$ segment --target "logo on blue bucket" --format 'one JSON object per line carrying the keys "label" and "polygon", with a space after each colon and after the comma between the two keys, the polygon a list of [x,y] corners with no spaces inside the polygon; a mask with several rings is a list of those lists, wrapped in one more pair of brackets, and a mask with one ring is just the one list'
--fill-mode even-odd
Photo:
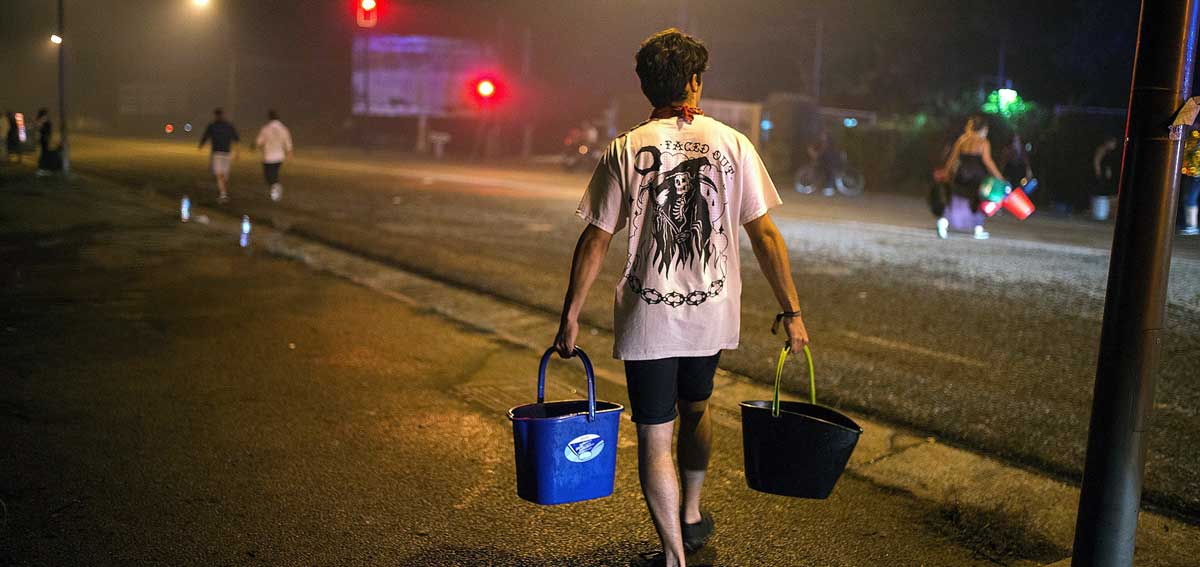
{"label": "logo on blue bucket", "polygon": [[564,450],[564,455],[566,459],[572,462],[581,463],[589,461],[595,458],[603,451],[605,444],[598,434],[585,434],[574,439],[568,442]]}

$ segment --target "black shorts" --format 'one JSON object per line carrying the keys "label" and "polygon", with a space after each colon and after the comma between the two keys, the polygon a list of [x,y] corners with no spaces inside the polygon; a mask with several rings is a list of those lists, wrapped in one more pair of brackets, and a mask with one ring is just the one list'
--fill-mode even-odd
{"label": "black shorts", "polygon": [[720,357],[719,353],[704,357],[679,357],[653,360],[625,361],[627,384],[633,422],[648,425],[661,424],[673,421],[677,415],[676,405],[678,400],[691,401],[704,401],[710,397],[713,389],[713,380]]}

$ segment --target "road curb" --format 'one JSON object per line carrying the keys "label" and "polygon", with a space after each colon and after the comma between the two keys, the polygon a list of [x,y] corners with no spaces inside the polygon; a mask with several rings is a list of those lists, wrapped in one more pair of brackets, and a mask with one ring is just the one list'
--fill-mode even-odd
{"label": "road curb", "polygon": [[[935,439],[851,413],[865,430],[846,473],[883,487],[900,491],[950,509],[968,509],[1000,514],[1020,525],[1030,538],[1049,543],[1066,555],[1072,546],[1078,487],[969,451],[940,443]],[[265,226],[255,225],[252,231],[252,246],[354,282],[415,307],[429,311],[469,327],[489,333],[508,343],[540,353],[549,343],[558,325],[555,315],[420,276],[377,261]],[[1183,565],[1176,558],[1200,557],[1200,527],[1143,510],[1138,532],[1138,565]],[[714,418],[726,425],[739,426],[736,407],[741,400],[770,399],[771,390],[747,377],[720,370],[713,399]],[[234,239],[241,229],[240,218],[228,212],[193,206],[193,217],[211,230],[226,232]],[[624,387],[623,364],[606,356],[595,356],[597,378]],[[143,202],[154,209],[178,215],[178,203],[151,191],[144,191]],[[589,335],[589,342],[612,344],[610,332],[585,326],[580,332]],[[1067,567],[1071,561],[1068,557],[1047,567]]]}

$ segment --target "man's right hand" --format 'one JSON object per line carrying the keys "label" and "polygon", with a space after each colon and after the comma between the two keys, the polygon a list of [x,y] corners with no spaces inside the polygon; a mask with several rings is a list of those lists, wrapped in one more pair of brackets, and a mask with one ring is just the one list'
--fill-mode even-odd
{"label": "man's right hand", "polygon": [[796,314],[796,316],[783,318],[782,323],[788,338],[788,344],[792,352],[800,352],[810,342],[807,331],[801,316]]}
{"label": "man's right hand", "polygon": [[579,326],[577,321],[562,320],[555,341],[554,346],[559,355],[564,358],[570,358],[574,356],[577,338],[579,331]]}

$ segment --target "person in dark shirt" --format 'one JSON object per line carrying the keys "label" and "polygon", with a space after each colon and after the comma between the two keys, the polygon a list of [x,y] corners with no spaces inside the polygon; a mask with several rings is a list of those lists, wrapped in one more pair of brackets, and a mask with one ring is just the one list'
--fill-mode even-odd
{"label": "person in dark shirt", "polygon": [[6,109],[0,115],[0,140],[2,140],[2,147],[0,147],[0,161],[7,162],[10,155],[16,154],[20,161],[19,146],[19,132],[14,113]]}
{"label": "person in dark shirt", "polygon": [[211,141],[211,153],[210,162],[213,174],[216,178],[219,192],[218,203],[226,203],[229,199],[227,189],[230,168],[232,160],[238,158],[236,143],[240,140],[236,128],[229,122],[224,119],[223,109],[217,107],[214,111],[214,121],[207,126],[199,143],[199,148],[203,148],[206,142]]}
{"label": "person in dark shirt", "polygon": [[37,175],[47,175],[54,169],[50,152],[50,137],[54,136],[54,124],[50,122],[50,111],[45,107],[37,108],[37,118],[34,124],[37,124],[37,147],[42,151],[37,156]]}
{"label": "person in dark shirt", "polygon": [[1092,192],[1092,215],[1094,220],[1101,221],[1107,220],[1110,212],[1112,198],[1117,194],[1121,162],[1121,146],[1116,137],[1110,136],[1097,148],[1093,156],[1093,172],[1097,183]]}

